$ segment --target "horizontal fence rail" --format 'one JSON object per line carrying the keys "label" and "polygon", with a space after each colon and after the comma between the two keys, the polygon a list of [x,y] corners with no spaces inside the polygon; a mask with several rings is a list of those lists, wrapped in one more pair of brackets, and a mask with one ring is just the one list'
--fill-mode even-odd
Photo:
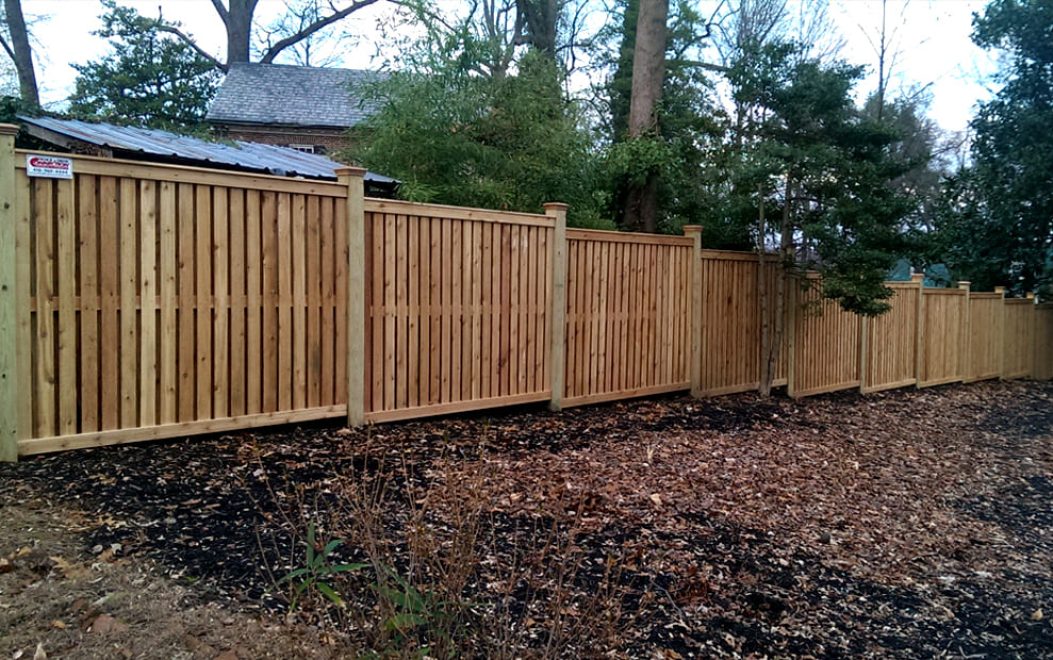
{"label": "horizontal fence rail", "polygon": [[689,389],[691,385],[687,361],[690,336],[690,287],[694,239],[673,237],[638,238],[615,232],[567,230],[567,274],[566,353],[564,405],[575,405],[617,398]]}
{"label": "horizontal fence rail", "polygon": [[788,388],[790,396],[799,397],[859,387],[861,383],[860,372],[860,348],[862,321],[860,316],[842,310],[835,301],[823,298],[820,280],[809,278],[791,289],[790,353],[791,367]]}
{"label": "horizontal fence rail", "polygon": [[916,384],[917,327],[919,315],[919,300],[922,294],[922,283],[919,277],[908,283],[887,283],[893,294],[889,300],[890,310],[881,316],[863,319],[862,340],[863,373],[861,390],[865,393],[909,386]]}
{"label": "horizontal fence rail", "polygon": [[[762,290],[768,301],[768,324],[770,333],[775,328],[777,278],[775,265],[770,262],[762,267],[756,255],[748,253],[711,250],[702,250],[700,255],[701,283],[700,380],[699,394],[709,396],[754,390],[760,385],[762,367]],[[774,385],[786,385],[787,351],[784,332],[784,340],[776,357]]]}
{"label": "horizontal fence rail", "polygon": [[[968,282],[951,289],[925,288],[920,280],[891,283],[890,311],[872,319],[849,314],[822,296],[821,279],[781,277],[775,257],[702,248],[702,228],[685,227],[685,236],[658,236],[566,228],[566,206],[552,203],[540,215],[364,198],[361,169],[343,168],[336,183],[74,156],[72,179],[32,178],[25,166],[27,152],[14,150],[12,127],[0,127],[0,192],[12,201],[0,214],[0,461],[36,453],[346,416],[350,425],[546,401],[552,409],[667,392],[710,396],[758,389],[767,358],[774,357],[773,383],[795,397],[856,388],[863,392],[994,378],[1053,378],[1053,305],[971,291]],[[782,325],[782,340],[773,356],[765,355],[762,343]]]}
{"label": "horizontal fence rail", "polygon": [[447,207],[375,200],[365,201],[366,247],[366,419],[380,421],[546,400],[550,397],[550,323],[553,219],[542,215],[466,213]]}
{"label": "horizontal fence rail", "polygon": [[266,189],[263,180],[225,177],[221,186],[139,176],[122,164],[96,162],[69,180],[27,177],[24,167],[17,168],[16,217],[25,290],[18,345],[26,347],[19,389],[27,404],[21,417],[24,453],[136,439],[145,428],[152,438],[286,421],[344,415],[347,376],[334,356],[346,342],[346,213],[340,198]]}

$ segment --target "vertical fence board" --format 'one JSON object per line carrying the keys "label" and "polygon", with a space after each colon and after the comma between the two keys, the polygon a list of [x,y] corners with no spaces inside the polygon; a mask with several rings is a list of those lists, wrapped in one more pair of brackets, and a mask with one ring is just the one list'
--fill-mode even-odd
{"label": "vertical fence board", "polygon": [[79,295],[81,300],[80,329],[80,428],[82,432],[99,431],[99,409],[98,405],[99,383],[98,357],[99,353],[98,328],[99,290],[98,276],[99,266],[97,187],[95,177],[90,175],[79,175],[76,180],[78,197],[77,212],[79,223],[80,263]]}
{"label": "vertical fence board", "polygon": [[263,279],[267,263],[262,248],[263,241],[261,196],[259,191],[252,190],[246,193],[245,265],[246,275],[246,414],[258,414],[263,412],[264,400],[264,369],[262,361],[265,352],[264,347],[265,335],[263,321],[265,314],[263,308]]}
{"label": "vertical fence board", "polygon": [[212,190],[210,186],[198,185],[195,189],[195,213],[194,222],[196,238],[196,339],[194,348],[196,360],[196,415],[198,419],[212,417],[213,392],[212,353],[213,320],[212,243]]}
{"label": "vertical fence board", "polygon": [[229,339],[230,343],[229,358],[229,415],[234,416],[245,415],[247,411],[246,400],[246,280],[247,273],[246,258],[246,211],[244,190],[232,189],[229,192],[229,237],[228,248],[229,270]]}
{"label": "vertical fence board", "polygon": [[157,424],[158,386],[158,368],[157,317],[156,302],[158,293],[157,268],[157,247],[158,203],[156,182],[142,179],[139,184],[140,244],[139,248],[140,268],[139,296],[140,300],[139,400],[140,426],[152,426]]}
{"label": "vertical fence board", "polygon": [[[688,389],[697,378],[700,395],[756,388],[761,366],[760,327],[775,320],[776,264],[761,267],[755,255],[696,249],[693,237],[662,237],[582,230],[566,231],[560,359],[552,362],[555,214],[532,215],[378,200],[365,201],[364,302],[349,301],[349,263],[348,190],[324,184],[215,173],[216,179],[165,177],[163,170],[97,164],[71,181],[32,180],[15,170],[16,343],[29,349],[19,388],[29,414],[20,424],[20,453],[340,415],[348,401],[348,304],[364,304],[366,312],[363,404],[367,420],[384,421],[549,399],[555,369],[563,375],[559,406]],[[864,391],[965,380],[1053,376],[1053,307],[964,289],[923,291],[914,282],[892,284],[891,311],[864,323],[812,290],[791,290],[787,333],[775,364],[775,385],[789,381],[794,397],[857,386]],[[771,302],[766,320],[759,309],[762,290]],[[791,301],[799,298],[816,312],[796,311]]]}
{"label": "vertical fence board", "polygon": [[176,186],[170,182],[161,182],[159,188],[159,268],[158,277],[160,292],[160,327],[159,350],[159,423],[170,424],[177,422],[178,400],[177,386],[178,380],[177,345],[178,340],[177,325],[177,285]]}

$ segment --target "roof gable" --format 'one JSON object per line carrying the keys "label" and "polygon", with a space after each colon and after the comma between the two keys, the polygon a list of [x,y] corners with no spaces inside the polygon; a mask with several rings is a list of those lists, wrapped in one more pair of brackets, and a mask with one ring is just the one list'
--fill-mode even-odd
{"label": "roof gable", "polygon": [[262,124],[341,128],[347,128],[358,124],[376,111],[376,104],[362,99],[362,93],[355,93],[355,88],[382,79],[383,74],[374,71],[251,63],[233,64],[220,87],[207,115],[207,120],[213,123]]}

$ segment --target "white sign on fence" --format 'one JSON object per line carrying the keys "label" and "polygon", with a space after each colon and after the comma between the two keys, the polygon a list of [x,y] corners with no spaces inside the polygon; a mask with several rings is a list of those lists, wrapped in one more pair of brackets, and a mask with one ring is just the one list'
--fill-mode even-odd
{"label": "white sign on fence", "polygon": [[73,179],[73,159],[40,154],[28,154],[26,157],[26,165],[27,175],[31,177],[39,177],[65,179]]}

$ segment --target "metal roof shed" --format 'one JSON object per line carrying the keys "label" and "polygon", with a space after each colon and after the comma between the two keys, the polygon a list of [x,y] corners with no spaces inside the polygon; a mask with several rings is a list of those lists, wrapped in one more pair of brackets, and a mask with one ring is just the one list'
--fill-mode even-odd
{"label": "metal roof shed", "polygon": [[[19,119],[27,133],[42,142],[62,150],[118,158],[188,165],[206,166],[215,168],[323,180],[337,180],[335,170],[343,165],[324,156],[302,152],[286,147],[239,141],[215,142],[161,130],[47,117],[32,117],[19,115]],[[371,172],[365,174],[366,195],[380,197],[392,197],[399,182],[395,179]]]}

